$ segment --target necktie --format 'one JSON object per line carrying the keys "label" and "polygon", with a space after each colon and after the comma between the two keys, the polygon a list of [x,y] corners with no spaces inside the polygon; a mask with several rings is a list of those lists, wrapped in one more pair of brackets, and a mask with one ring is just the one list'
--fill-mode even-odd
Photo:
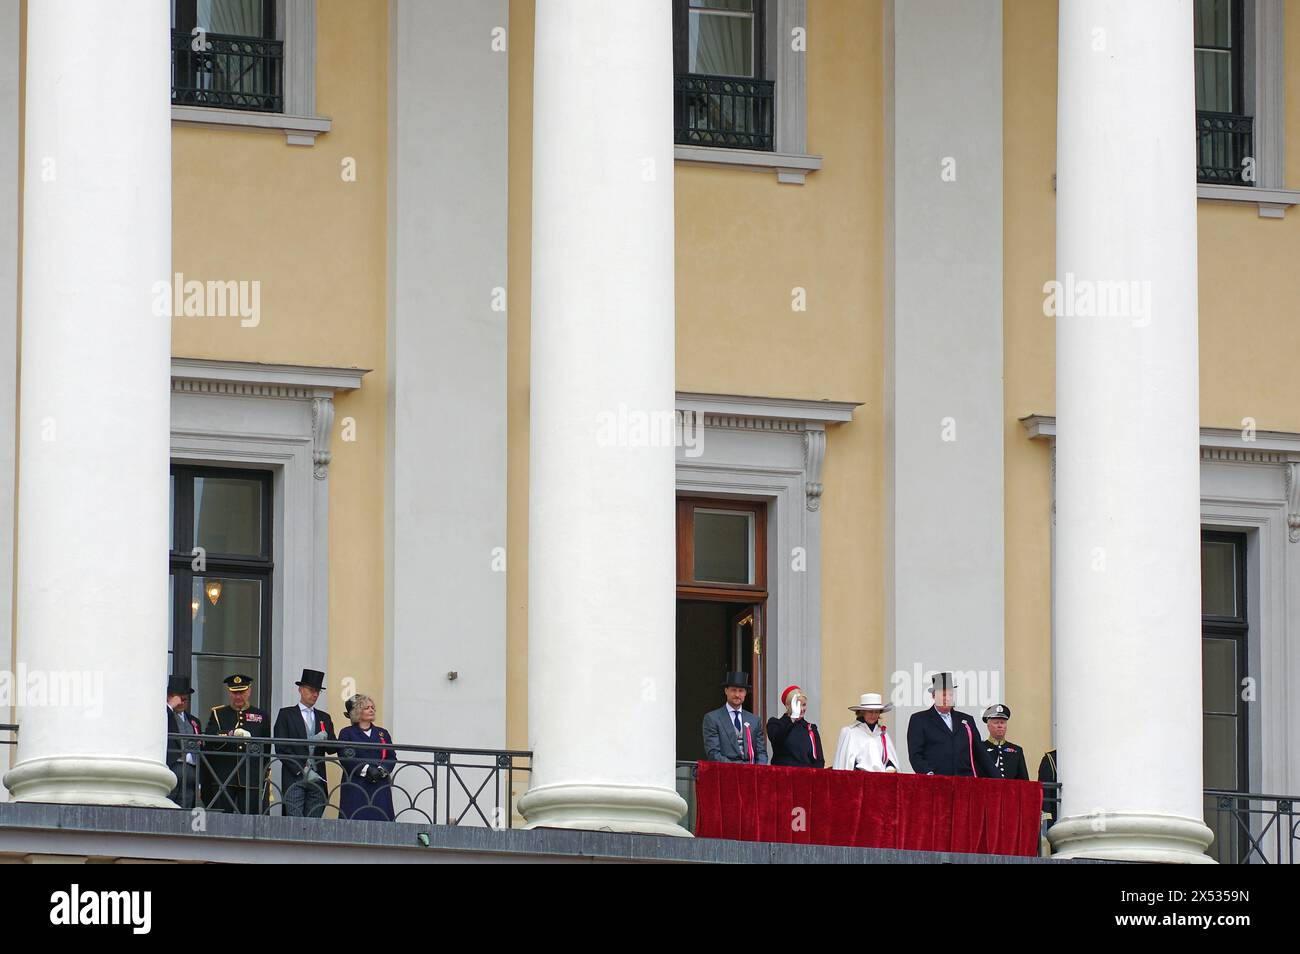
{"label": "necktie", "polygon": [[736,710],[732,712],[735,729],[738,736],[741,732],[741,724],[739,714]]}

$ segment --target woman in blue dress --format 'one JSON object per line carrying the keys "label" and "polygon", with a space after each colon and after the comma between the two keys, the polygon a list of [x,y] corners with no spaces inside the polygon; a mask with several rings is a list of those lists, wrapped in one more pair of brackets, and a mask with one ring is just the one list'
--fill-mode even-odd
{"label": "woman in blue dress", "polygon": [[[393,821],[394,817],[392,794],[392,774],[397,769],[391,735],[388,730],[374,724],[376,710],[374,699],[357,693],[347,700],[345,706],[352,723],[339,732],[339,761],[343,771],[340,801],[340,818]],[[380,747],[349,747],[347,743],[374,743]]]}

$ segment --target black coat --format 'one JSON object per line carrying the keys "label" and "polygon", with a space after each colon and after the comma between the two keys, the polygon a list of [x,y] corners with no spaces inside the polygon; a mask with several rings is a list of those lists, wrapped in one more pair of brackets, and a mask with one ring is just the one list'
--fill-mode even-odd
{"label": "black coat", "polygon": [[[324,756],[336,754],[337,746],[323,743],[299,746],[277,743],[274,749],[283,766],[285,787],[303,775],[307,757],[311,755],[317,761],[316,772],[324,777]],[[279,709],[274,724],[273,735],[277,738],[295,738],[307,740],[306,727],[298,704]],[[317,707],[315,714],[318,729],[324,728],[329,742],[336,742],[336,736],[330,715]]]}
{"label": "black coat", "polygon": [[[181,739],[170,737],[180,732],[175,720],[175,713],[169,707],[165,707],[166,729],[168,734],[166,749],[166,763],[169,768],[179,765],[183,759],[184,752]],[[183,716],[190,725],[195,735],[202,734],[202,728],[198,719],[188,712],[183,712]],[[197,752],[195,762],[198,762]]]}
{"label": "black coat", "polygon": [[[771,765],[825,768],[825,755],[817,726],[801,719],[794,723],[788,713],[779,718],[771,717],[767,723],[767,735],[771,745]],[[811,727],[813,739],[809,737],[808,727]]]}
{"label": "black coat", "polygon": [[950,711],[953,728],[950,732],[936,709],[932,707],[912,715],[908,724],[907,739],[909,759],[914,773],[959,776],[999,777],[986,751],[978,728],[972,716],[954,709]]}
{"label": "black coat", "polygon": [[995,744],[991,738],[982,743],[997,773],[997,777],[1029,781],[1029,776],[1022,747],[1004,739],[1001,745]]}
{"label": "black coat", "polygon": [[[1037,775],[1038,782],[1046,784],[1058,784],[1057,750],[1051,750],[1045,754],[1040,762]],[[1050,815],[1054,823],[1058,812],[1060,793],[1059,788],[1049,788],[1045,787],[1042,811]]]}

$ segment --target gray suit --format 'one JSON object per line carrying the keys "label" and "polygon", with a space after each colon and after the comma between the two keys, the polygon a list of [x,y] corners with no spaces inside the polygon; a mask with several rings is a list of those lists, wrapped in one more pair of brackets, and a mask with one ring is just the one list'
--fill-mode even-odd
{"label": "gray suit", "polygon": [[[768,756],[765,739],[760,721],[756,715],[744,710],[740,713],[742,722],[742,733],[739,740],[728,707],[725,705],[706,714],[703,719],[704,761],[727,762],[750,762],[748,749],[752,744],[754,764],[768,764]],[[749,729],[748,734],[743,731],[745,726]]]}

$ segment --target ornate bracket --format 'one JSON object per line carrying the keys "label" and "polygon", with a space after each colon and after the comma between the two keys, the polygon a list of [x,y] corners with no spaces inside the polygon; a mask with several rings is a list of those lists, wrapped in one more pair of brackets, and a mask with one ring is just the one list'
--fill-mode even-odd
{"label": "ornate bracket", "polygon": [[807,509],[811,511],[818,511],[823,488],[821,475],[826,445],[826,433],[824,428],[810,428],[805,431],[805,462]]}
{"label": "ornate bracket", "polygon": [[314,477],[318,479],[325,479],[328,475],[328,467],[331,461],[330,440],[335,414],[333,398],[328,397],[315,397],[312,402],[312,426]]}
{"label": "ornate bracket", "polygon": [[1300,462],[1287,462],[1284,467],[1287,508],[1288,537],[1291,543],[1300,542]]}

